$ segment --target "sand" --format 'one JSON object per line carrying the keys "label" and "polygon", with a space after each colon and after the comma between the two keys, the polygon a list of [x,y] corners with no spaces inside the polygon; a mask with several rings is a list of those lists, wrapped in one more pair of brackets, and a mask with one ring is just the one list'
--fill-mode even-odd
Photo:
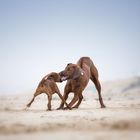
{"label": "sand", "polygon": [[[23,110],[32,97],[32,93],[25,94],[11,95],[0,95],[0,140],[15,140],[19,139],[22,140],[29,139],[33,138],[34,140],[39,139],[64,140],[68,139],[69,140],[73,139],[80,140],[116,140],[120,139],[125,140],[140,140],[140,79],[139,77],[131,78],[131,79],[108,82],[102,84],[103,89],[103,93],[104,103],[108,106],[104,109],[101,109],[99,103],[97,94],[90,83],[87,89],[83,92],[84,99],[79,108],[71,110],[55,110],[59,105],[60,101],[54,94],[52,105],[52,111],[46,111],[47,107],[47,97],[44,95],[39,96],[28,110]],[[71,100],[69,98],[68,102]]]}

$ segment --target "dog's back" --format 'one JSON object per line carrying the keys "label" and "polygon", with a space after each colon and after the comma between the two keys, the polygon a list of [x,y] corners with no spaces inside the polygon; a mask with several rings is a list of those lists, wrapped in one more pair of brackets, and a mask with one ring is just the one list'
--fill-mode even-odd
{"label": "dog's back", "polygon": [[50,94],[54,94],[52,93],[58,92],[58,89],[59,91],[57,84],[55,83],[60,81],[60,79],[59,74],[58,74],[54,72],[53,72],[49,74],[42,79],[39,84],[37,88],[37,90],[42,90],[40,91]]}
{"label": "dog's back", "polygon": [[86,66],[91,67],[93,64],[92,59],[91,61],[90,57],[81,57],[77,63],[77,65],[81,67],[82,68],[85,66],[83,65],[88,65]]}

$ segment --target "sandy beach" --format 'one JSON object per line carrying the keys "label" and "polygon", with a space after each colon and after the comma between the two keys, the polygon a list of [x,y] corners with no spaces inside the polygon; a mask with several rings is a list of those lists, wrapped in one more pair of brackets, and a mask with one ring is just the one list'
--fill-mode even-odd
{"label": "sandy beach", "polygon": [[[100,107],[96,90],[95,90],[90,82],[83,94],[84,99],[79,108],[71,110],[55,110],[59,105],[60,101],[55,94],[52,103],[52,111],[46,111],[47,105],[47,99],[46,95],[41,95],[37,97],[35,101],[29,109],[25,110],[24,109],[26,105],[32,97],[33,93],[29,93],[14,95],[2,95],[1,93],[0,100],[0,140],[14,140],[21,139],[19,140],[32,139],[58,139],[62,140],[69,139],[67,140],[75,139],[79,140],[83,139],[90,140],[94,139],[101,140],[116,140],[120,139],[125,140],[139,140],[140,138],[140,78],[138,77],[128,79],[124,80],[120,80],[102,83],[102,93],[105,103],[107,107],[105,109],[101,109]],[[70,97],[68,101],[70,101]]]}

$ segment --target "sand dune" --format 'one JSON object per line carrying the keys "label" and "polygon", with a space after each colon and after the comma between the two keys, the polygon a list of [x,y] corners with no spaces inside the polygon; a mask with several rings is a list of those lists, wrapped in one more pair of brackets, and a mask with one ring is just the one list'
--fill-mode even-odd
{"label": "sand dune", "polygon": [[136,77],[131,79],[102,83],[104,101],[107,107],[108,108],[102,109],[100,108],[97,94],[94,88],[89,84],[87,89],[83,92],[84,99],[79,109],[69,110],[55,110],[59,105],[60,101],[58,100],[57,96],[54,96],[52,104],[53,111],[46,111],[47,105],[47,97],[44,95],[42,95],[36,99],[32,106],[28,110],[24,110],[25,106],[32,97],[32,93],[22,95],[2,96],[1,94],[0,101],[0,140],[32,139],[62,139],[60,140],[69,139],[67,140],[76,139],[81,139],[114,140],[118,139],[127,140],[139,140],[140,138],[140,90],[140,77]]}

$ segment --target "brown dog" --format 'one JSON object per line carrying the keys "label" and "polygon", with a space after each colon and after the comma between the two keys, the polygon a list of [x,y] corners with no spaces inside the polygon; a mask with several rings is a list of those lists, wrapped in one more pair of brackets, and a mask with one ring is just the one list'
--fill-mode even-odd
{"label": "brown dog", "polygon": [[[75,104],[77,100],[79,100],[78,103],[72,108],[78,108],[81,103],[81,102],[83,98],[82,93],[85,88],[87,85],[89,81],[90,78],[95,85],[98,92],[100,105],[101,105],[101,108],[104,108],[105,106],[102,99],[101,92],[101,87],[100,83],[98,79],[98,73],[97,69],[90,58],[88,57],[83,57],[76,63],[78,64],[71,64],[71,63],[67,65],[64,71],[60,72],[61,80],[63,81],[68,80],[65,87],[64,92],[64,96],[63,96],[66,101],[68,97],[68,95],[70,92],[74,92],[74,97],[70,103],[69,104],[70,108],[71,107]],[[65,103],[61,102],[60,107],[57,109],[63,109],[64,104]]]}
{"label": "brown dog", "polygon": [[61,82],[60,75],[54,72],[53,72],[49,74],[44,77],[40,82],[37,88],[33,98],[32,99],[27,105],[27,107],[30,107],[36,96],[41,95],[39,94],[46,93],[48,96],[48,110],[51,110],[51,106],[52,94],[57,93],[60,98],[65,105],[66,105],[68,109],[71,109],[64,99],[62,95],[61,95],[56,83],[54,82]]}

